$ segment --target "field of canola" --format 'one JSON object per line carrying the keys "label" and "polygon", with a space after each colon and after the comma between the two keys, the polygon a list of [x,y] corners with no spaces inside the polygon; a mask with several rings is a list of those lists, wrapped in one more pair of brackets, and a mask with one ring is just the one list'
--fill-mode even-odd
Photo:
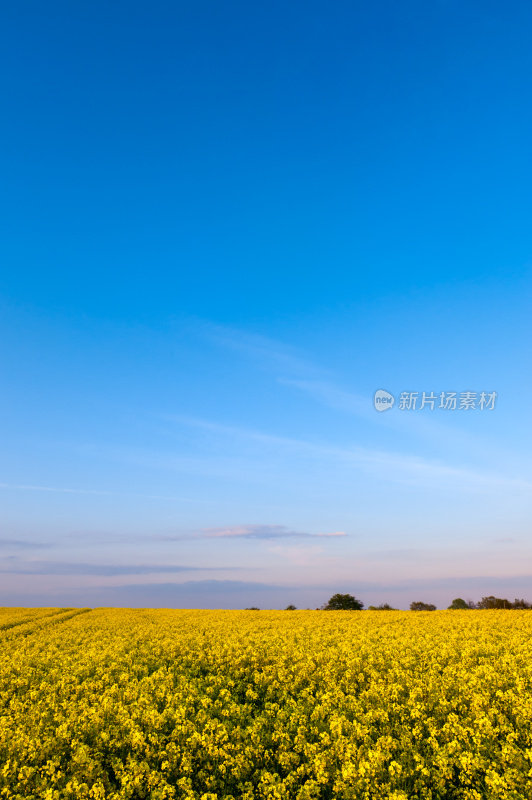
{"label": "field of canola", "polygon": [[402,800],[413,798],[530,800],[532,793],[532,611],[400,612],[315,612],[32,609],[0,609],[0,797],[21,800],[151,798],[229,799],[276,798],[384,798]]}

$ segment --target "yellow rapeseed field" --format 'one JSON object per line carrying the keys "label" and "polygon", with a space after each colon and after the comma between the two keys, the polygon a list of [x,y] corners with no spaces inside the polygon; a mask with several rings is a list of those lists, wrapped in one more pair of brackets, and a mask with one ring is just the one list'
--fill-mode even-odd
{"label": "yellow rapeseed field", "polygon": [[348,612],[191,611],[100,609],[0,609],[0,798],[23,800],[150,798],[227,799],[387,798],[393,800],[414,798],[531,800],[532,792],[532,611]]}

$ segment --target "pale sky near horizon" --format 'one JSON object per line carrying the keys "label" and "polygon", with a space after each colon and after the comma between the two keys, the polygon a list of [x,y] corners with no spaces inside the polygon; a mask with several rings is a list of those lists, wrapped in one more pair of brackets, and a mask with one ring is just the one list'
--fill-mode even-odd
{"label": "pale sky near horizon", "polygon": [[[406,608],[415,599],[446,607],[455,596],[532,597],[532,473],[530,420],[532,316],[531,159],[532,8],[526,3],[356,3],[228,4],[52,3],[6,7],[0,35],[4,98],[0,314],[2,390],[0,394],[0,603],[4,605],[96,605],[202,607],[316,607],[337,591]],[[476,408],[439,409],[440,393],[474,392]],[[435,408],[400,408],[401,392],[435,393]],[[378,414],[372,396],[382,388],[397,398],[392,409]],[[494,408],[479,408],[481,393],[497,392]]]}

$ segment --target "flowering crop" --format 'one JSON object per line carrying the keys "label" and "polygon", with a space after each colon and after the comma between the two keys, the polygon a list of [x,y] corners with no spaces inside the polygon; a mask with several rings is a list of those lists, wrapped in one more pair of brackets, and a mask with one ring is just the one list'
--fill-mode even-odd
{"label": "flowering crop", "polygon": [[532,788],[532,611],[434,612],[276,612],[89,609],[0,609],[0,799],[97,800],[184,798],[188,800],[269,800],[326,798],[407,800],[411,798],[531,800]]}

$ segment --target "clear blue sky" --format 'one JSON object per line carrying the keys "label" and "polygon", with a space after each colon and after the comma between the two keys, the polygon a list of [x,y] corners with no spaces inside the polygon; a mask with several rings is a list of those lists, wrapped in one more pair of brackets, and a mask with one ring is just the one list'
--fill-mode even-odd
{"label": "clear blue sky", "polygon": [[[0,489],[0,602],[4,604],[151,605],[221,607],[319,605],[335,590],[354,593],[368,604],[387,601],[404,607],[417,598],[446,606],[454,596],[532,596],[531,341],[532,7],[526,2],[238,3],[51,2],[5,5],[0,33],[2,101]],[[497,391],[494,410],[373,410],[373,393],[380,388],[393,392]]]}

